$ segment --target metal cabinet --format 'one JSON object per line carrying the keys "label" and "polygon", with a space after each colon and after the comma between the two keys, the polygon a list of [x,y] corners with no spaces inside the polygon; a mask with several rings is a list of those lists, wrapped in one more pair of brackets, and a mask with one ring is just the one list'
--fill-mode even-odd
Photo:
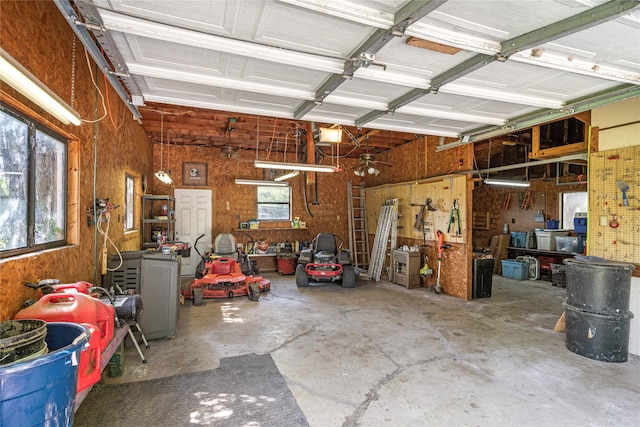
{"label": "metal cabinet", "polygon": [[420,260],[420,252],[409,252],[398,250],[394,250],[394,283],[402,285],[408,288],[417,288],[421,286],[420,267],[421,269]]}
{"label": "metal cabinet", "polygon": [[122,252],[123,261],[120,267],[116,269],[120,263],[119,257],[113,256],[109,263],[109,268],[115,270],[106,275],[104,283],[107,288],[117,287],[126,292],[132,291],[141,295],[143,306],[142,316],[139,323],[147,339],[151,340],[174,336],[177,331],[179,317],[180,291],[180,269],[181,257],[173,254],[164,254],[146,251]]}
{"label": "metal cabinet", "polygon": [[143,255],[141,263],[141,278],[140,291],[143,302],[143,313],[140,325],[146,337],[151,340],[172,337],[176,334],[179,319],[180,267],[180,260],[177,256],[150,253]]}

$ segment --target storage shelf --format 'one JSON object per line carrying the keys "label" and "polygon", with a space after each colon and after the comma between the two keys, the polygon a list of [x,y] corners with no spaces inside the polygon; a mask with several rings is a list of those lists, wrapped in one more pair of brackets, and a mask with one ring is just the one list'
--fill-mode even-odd
{"label": "storage shelf", "polygon": [[304,230],[308,230],[308,228],[294,228],[288,227],[290,228],[267,228],[247,229],[234,229],[234,231],[240,232],[261,231],[291,231]]}
{"label": "storage shelf", "polygon": [[[167,241],[175,241],[175,218],[171,218],[170,212],[173,212],[175,207],[175,201],[173,197],[166,195],[142,195],[142,236],[141,249],[158,248],[157,240],[153,238],[153,228],[162,229],[166,236]],[[162,205],[166,205],[167,211],[167,215],[157,215],[162,213]]]}

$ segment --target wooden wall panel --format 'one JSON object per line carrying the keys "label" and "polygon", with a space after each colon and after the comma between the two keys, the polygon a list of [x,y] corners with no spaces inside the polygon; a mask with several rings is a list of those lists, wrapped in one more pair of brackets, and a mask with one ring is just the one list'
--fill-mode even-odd
{"label": "wooden wall panel", "polygon": [[[518,189],[507,187],[477,184],[473,190],[473,198],[474,214],[484,214],[488,213],[494,215],[496,227],[488,230],[484,230],[477,228],[473,230],[473,248],[488,248],[492,237],[502,233],[504,223],[507,223],[510,232],[515,231],[525,232],[533,229],[546,227],[544,222],[534,222],[534,215],[540,209],[544,215],[545,220],[559,219],[559,192],[586,191],[586,185],[577,184],[557,186],[554,180],[533,180],[529,189]],[[522,210],[520,202],[526,190],[531,192],[532,199],[531,208]],[[507,210],[502,207],[506,194],[511,194],[511,203]]]}
{"label": "wooden wall panel", "polygon": [[[24,105],[34,118],[42,116],[42,122],[50,122],[77,140],[69,153],[73,158],[70,166],[77,175],[69,180],[70,218],[74,223],[69,226],[74,244],[66,247],[0,260],[0,320],[11,319],[25,300],[36,297],[36,293],[22,284],[48,278],[57,278],[64,282],[86,281],[101,284],[98,265],[95,261],[94,243],[101,247],[103,239],[96,233],[95,226],[87,226],[86,209],[92,206],[94,197],[94,153],[97,159],[95,166],[96,197],[108,198],[119,207],[113,213],[109,236],[120,250],[138,250],[140,245],[140,235],[136,232],[124,234],[123,221],[125,172],[136,178],[136,194],[141,195],[141,176],[152,174],[152,146],[138,123],[132,120],[130,113],[112,89],[105,91],[105,82],[102,74],[96,74],[95,64],[91,63],[100,91],[108,97],[112,120],[108,117],[96,123],[84,123],[79,127],[62,125],[54,118],[7,85],[2,87],[7,96]],[[73,43],[73,32],[53,2],[1,1],[0,6],[2,21],[0,28],[0,44],[5,50],[77,111],[83,119],[92,120],[102,117],[104,113],[100,99],[91,80],[81,43],[76,41],[75,79],[72,83]],[[109,256],[115,252],[109,248]],[[72,100],[72,85],[75,93]]]}
{"label": "wooden wall panel", "polygon": [[[174,182],[171,186],[160,183],[157,179],[153,180],[153,194],[173,194],[173,188],[204,188],[184,186],[182,180],[182,166],[184,162],[197,162],[208,163],[208,187],[212,189],[214,194],[213,207],[213,236],[223,232],[232,232],[240,243],[246,244],[249,240],[267,240],[271,242],[288,241],[311,241],[319,232],[332,232],[341,237],[348,247],[348,218],[347,183],[350,179],[356,185],[359,178],[349,171],[357,161],[353,160],[341,160],[342,172],[334,173],[318,173],[317,183],[318,193],[318,204],[313,204],[315,197],[315,184],[309,184],[307,196],[310,214],[305,207],[303,188],[304,177],[303,173],[288,180],[292,189],[293,217],[298,217],[307,224],[308,230],[292,230],[278,231],[269,229],[275,227],[290,226],[290,223],[261,222],[259,230],[237,231],[240,222],[244,222],[257,217],[256,187],[235,184],[235,178],[260,180],[264,178],[264,170],[255,168],[252,164],[256,157],[256,151],[240,151],[237,157],[229,158],[225,157],[218,148],[204,147],[170,147],[168,156],[165,144],[163,162],[165,170],[169,170]],[[160,168],[160,144],[154,144],[154,168]],[[265,159],[267,153],[258,153],[260,159]],[[309,173],[309,178],[313,178],[314,174]]]}
{"label": "wooden wall panel", "polygon": [[[466,174],[416,182],[411,182],[368,188],[366,192],[367,212],[370,242],[374,241],[380,209],[385,200],[399,198],[397,239],[397,246],[408,245],[426,246],[426,252],[431,267],[437,269],[437,244],[436,229],[445,233],[445,242],[452,247],[444,252],[442,261],[441,282],[445,293],[467,299],[471,298],[470,281],[470,270],[471,248],[469,244],[470,230],[467,220],[471,199],[468,195],[467,186],[472,185]],[[431,212],[425,210],[425,234],[415,228],[416,216],[428,197],[432,199],[432,205],[438,210]],[[449,222],[451,218],[451,209],[454,199],[457,199],[460,218],[460,232],[457,236],[457,215],[454,215],[454,222],[449,231]],[[435,284],[435,276],[425,282],[426,287]]]}

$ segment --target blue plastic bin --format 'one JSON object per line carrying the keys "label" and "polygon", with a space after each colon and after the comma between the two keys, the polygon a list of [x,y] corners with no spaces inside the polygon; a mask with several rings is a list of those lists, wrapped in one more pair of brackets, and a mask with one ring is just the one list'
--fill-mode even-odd
{"label": "blue plastic bin", "polygon": [[45,339],[49,350],[49,354],[22,362],[18,362],[0,366],[0,374],[2,385],[0,392],[0,426],[69,426],[73,425],[79,360],[81,351],[88,341],[90,334],[89,330],[80,324],[61,322],[47,323],[47,335]]}
{"label": "blue plastic bin", "polygon": [[529,263],[523,261],[509,260],[502,260],[502,277],[518,280],[525,280],[529,278]]}
{"label": "blue plastic bin", "polygon": [[525,232],[511,232],[511,245],[512,247],[521,248],[526,248],[527,246],[527,233]]}
{"label": "blue plastic bin", "polygon": [[557,220],[547,220],[546,223],[546,229],[552,230],[559,229],[560,222]]}

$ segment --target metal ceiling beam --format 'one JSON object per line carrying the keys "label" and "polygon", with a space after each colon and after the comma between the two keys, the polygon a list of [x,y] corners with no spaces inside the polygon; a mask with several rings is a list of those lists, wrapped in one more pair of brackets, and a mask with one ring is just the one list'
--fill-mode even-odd
{"label": "metal ceiling beam", "polygon": [[476,133],[471,133],[464,135],[457,141],[436,147],[436,151],[440,151],[479,141],[497,137],[533,127],[539,124],[557,120],[568,117],[597,108],[614,103],[626,100],[640,95],[640,87],[631,85],[618,86],[613,90],[593,96],[589,98],[569,104],[564,108],[560,110],[544,111],[529,115],[510,121],[503,126],[483,130]]}
{"label": "metal ceiling beam", "polygon": [[346,79],[350,79],[358,68],[370,66],[374,61],[374,55],[395,37],[402,36],[407,27],[420,19],[446,2],[448,0],[416,0],[408,3],[395,14],[393,27],[385,29],[376,29],[372,35],[355,49],[345,63],[343,74],[334,74],[325,81],[318,89],[314,100],[303,102],[295,111],[293,116],[296,120],[301,118],[317,105],[322,104],[325,98],[341,85]]}
{"label": "metal ceiling beam", "polygon": [[386,111],[372,111],[355,120],[356,126],[361,127],[365,124],[389,113],[393,114],[397,109],[410,103],[426,95],[431,92],[437,91],[439,87],[447,82],[452,81],[473,71],[481,67],[494,60],[491,55],[478,54],[471,58],[435,77],[431,81],[431,89],[413,89],[400,97],[390,102]]}
{"label": "metal ceiling beam", "polygon": [[456,80],[484,66],[496,61],[505,62],[510,55],[518,51],[548,42],[616,18],[635,8],[640,4],[640,0],[624,1],[614,0],[563,20],[537,29],[527,33],[502,42],[500,52],[495,55],[479,54],[474,56],[431,79],[431,86],[430,90],[420,89],[415,89],[390,102],[387,111],[371,111],[355,121],[357,126],[361,127],[367,123],[388,113],[393,113],[396,109],[430,93],[437,93],[440,87]]}
{"label": "metal ceiling beam", "polygon": [[580,13],[560,21],[503,42],[501,51],[498,55],[505,58],[518,51],[543,44],[565,36],[617,18],[640,6],[640,0],[623,1],[613,0]]}
{"label": "metal ceiling beam", "polygon": [[482,170],[475,170],[460,172],[457,174],[476,174],[491,173],[522,168],[555,163],[570,163],[583,165],[587,161],[588,153],[582,153],[541,160],[534,160],[527,162],[484,169]]}
{"label": "metal ceiling beam", "polygon": [[133,115],[134,119],[141,123],[141,115],[137,108],[133,103],[129,95],[122,85],[116,74],[122,70],[112,70],[111,66],[101,54],[95,42],[86,28],[78,23],[82,21],[68,0],[54,0],[55,4],[74,32],[108,80],[111,85]]}

